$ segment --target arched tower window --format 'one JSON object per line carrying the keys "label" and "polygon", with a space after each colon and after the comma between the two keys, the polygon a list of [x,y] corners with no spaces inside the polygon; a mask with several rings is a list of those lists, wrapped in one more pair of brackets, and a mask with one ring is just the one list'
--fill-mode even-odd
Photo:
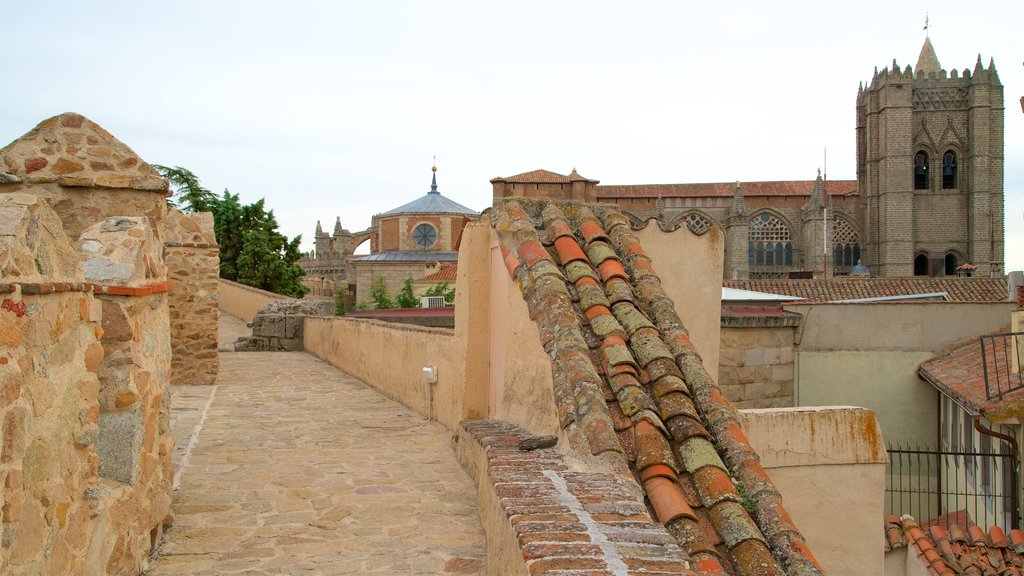
{"label": "arched tower window", "polygon": [[929,276],[929,260],[927,254],[920,254],[914,258],[914,276]]}
{"label": "arched tower window", "polygon": [[955,253],[950,252],[945,255],[945,276],[955,276],[957,268],[959,265],[959,259]]}
{"label": "arched tower window", "polygon": [[943,155],[942,182],[942,189],[952,189],[957,188],[957,160],[956,155],[951,149]]}
{"label": "arched tower window", "polygon": [[914,163],[914,190],[924,190],[929,188],[928,183],[928,157],[927,153],[923,151],[919,151],[915,156]]}
{"label": "arched tower window", "polygon": [[748,264],[751,278],[782,277],[788,268],[793,266],[793,254],[794,250],[789,229],[783,221],[768,213],[762,213],[751,220],[748,238]]}
{"label": "arched tower window", "polygon": [[842,218],[837,218],[834,223],[833,240],[833,269],[836,274],[848,274],[851,268],[861,260],[862,255],[857,232],[849,222]]}

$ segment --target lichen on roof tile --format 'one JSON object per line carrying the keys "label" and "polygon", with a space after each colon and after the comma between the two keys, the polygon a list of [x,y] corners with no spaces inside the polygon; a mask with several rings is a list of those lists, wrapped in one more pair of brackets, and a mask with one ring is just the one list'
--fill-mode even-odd
{"label": "lichen on roof tile", "polygon": [[560,424],[574,447],[588,447],[591,454],[619,453],[647,494],[658,517],[704,573],[737,576],[768,574],[824,575],[783,507],[780,497],[739,427],[738,415],[708,375],[651,262],[626,216],[614,206],[506,197],[490,214],[511,275],[519,284],[552,363],[555,402]]}

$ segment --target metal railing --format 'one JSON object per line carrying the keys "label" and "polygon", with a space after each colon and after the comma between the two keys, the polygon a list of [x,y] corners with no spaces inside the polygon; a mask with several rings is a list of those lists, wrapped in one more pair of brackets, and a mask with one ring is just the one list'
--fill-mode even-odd
{"label": "metal railing", "polygon": [[986,527],[997,525],[1006,531],[1019,527],[1019,510],[1017,480],[1017,457],[1009,443],[996,442],[1004,447],[997,452],[974,452],[943,450],[916,447],[888,446],[889,461],[886,480],[886,513],[898,515],[909,514],[923,525],[931,521],[943,524],[960,520]]}
{"label": "metal railing", "polygon": [[1008,333],[980,336],[986,394],[987,398],[991,400],[997,400],[1011,392],[1024,388],[1024,379],[1021,372],[1021,366],[1024,359],[1024,332]]}

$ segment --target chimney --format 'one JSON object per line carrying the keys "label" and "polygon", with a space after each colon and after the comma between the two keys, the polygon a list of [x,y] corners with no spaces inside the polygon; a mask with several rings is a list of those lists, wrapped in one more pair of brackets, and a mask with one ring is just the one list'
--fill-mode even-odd
{"label": "chimney", "polygon": [[1024,301],[1022,301],[1022,295],[1021,288],[1024,287],[1024,272],[1020,271],[1013,271],[1008,273],[1007,277],[1008,289],[1008,300],[1012,302],[1016,302],[1017,308],[1024,308]]}

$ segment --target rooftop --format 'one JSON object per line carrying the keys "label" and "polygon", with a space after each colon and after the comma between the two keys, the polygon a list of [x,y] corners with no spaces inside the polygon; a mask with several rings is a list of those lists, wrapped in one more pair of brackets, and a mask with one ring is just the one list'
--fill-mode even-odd
{"label": "rooftop", "polygon": [[982,528],[972,524],[965,527],[956,523],[947,529],[937,525],[922,528],[913,517],[906,515],[902,517],[890,516],[885,520],[885,551],[910,547],[926,566],[930,576],[951,576],[958,574],[1020,575],[1024,560],[1024,532],[1018,529],[1011,530],[1009,539],[1000,527],[990,527],[987,534]]}
{"label": "rooftop", "polygon": [[477,212],[441,195],[437,188],[436,173],[436,167],[434,167],[431,188],[429,192],[413,201],[382,213],[382,215],[389,215],[407,213],[448,213],[474,215],[480,215]]}
{"label": "rooftop", "polygon": [[[1024,389],[1015,390],[1000,397],[989,399],[986,390],[986,363],[989,371],[993,373],[1001,367],[1005,370],[1005,362],[999,340],[992,346],[987,346],[983,357],[981,342],[979,338],[973,338],[921,364],[918,373],[941,392],[952,398],[966,408],[976,413],[995,417],[1001,412],[1019,406],[1024,400]],[[1004,327],[999,333],[1009,332],[1009,327]]]}
{"label": "rooftop", "polygon": [[1003,278],[916,277],[894,278],[860,277],[837,277],[829,279],[772,279],[726,280],[722,283],[726,288],[795,296],[814,302],[829,302],[867,298],[877,298],[893,296],[907,296],[945,292],[947,302],[1006,302],[1008,295],[1007,281]]}
{"label": "rooftop", "polygon": [[[618,198],[698,197],[733,197],[737,182],[695,183],[628,185],[598,185],[597,194],[599,200]],[[739,183],[741,194],[745,197],[767,196],[774,197],[799,196],[811,196],[816,180],[782,181],[744,182]],[[825,183],[825,190],[831,196],[853,195],[857,193],[857,180],[830,180]]]}
{"label": "rooftop", "polygon": [[560,424],[575,444],[595,455],[619,456],[635,475],[660,520],[688,554],[696,571],[709,575],[824,574],[782,504],[781,497],[743,433],[734,407],[725,399],[707,373],[627,217],[614,206],[539,200],[506,199],[490,212],[508,272],[519,285],[551,361],[555,400]]}

